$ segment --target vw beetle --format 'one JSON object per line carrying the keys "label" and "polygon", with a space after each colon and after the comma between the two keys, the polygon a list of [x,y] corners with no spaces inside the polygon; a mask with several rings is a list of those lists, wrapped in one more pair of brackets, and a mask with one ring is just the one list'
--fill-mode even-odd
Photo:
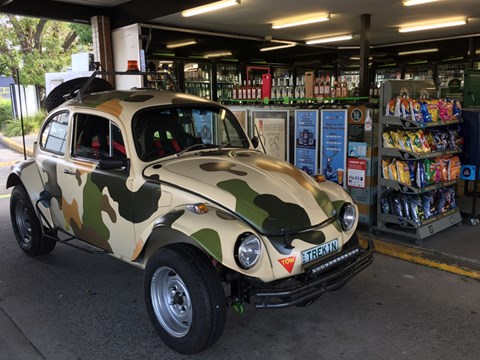
{"label": "vw beetle", "polygon": [[144,270],[144,291],[147,310],[155,330],[167,345],[182,354],[195,354],[217,342],[223,330],[228,306],[238,308],[254,299],[256,308],[280,308],[294,305],[307,306],[325,292],[338,289],[373,261],[373,247],[361,248],[355,232],[358,220],[357,208],[343,188],[332,182],[320,182],[288,163],[255,150],[258,139],[249,139],[231,111],[216,103],[182,93],[143,89],[127,91],[106,91],[88,94],[84,85],[78,95],[52,110],[44,122],[34,147],[34,157],[14,165],[6,186],[13,187],[10,206],[13,229],[19,245],[29,257],[50,253],[59,242],[93,252],[104,252]]}

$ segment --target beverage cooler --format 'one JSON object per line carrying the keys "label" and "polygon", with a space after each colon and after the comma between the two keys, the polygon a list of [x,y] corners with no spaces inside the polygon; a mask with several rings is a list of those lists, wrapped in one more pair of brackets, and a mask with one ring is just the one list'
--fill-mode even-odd
{"label": "beverage cooler", "polygon": [[378,89],[379,87],[380,89],[381,84],[389,80],[400,80],[402,75],[402,71],[401,67],[390,67],[388,68],[379,68],[375,69],[375,83]]}
{"label": "beverage cooler", "polygon": [[181,88],[180,80],[181,78],[181,72],[183,72],[182,64],[180,61],[164,60],[152,60],[147,62],[147,74],[145,87],[152,88],[159,90],[166,90],[171,91],[175,90],[168,78],[167,79],[164,75],[165,70],[170,74],[178,88]]}
{"label": "beverage cooler", "polygon": [[434,72],[435,64],[412,64],[404,67],[404,80],[434,80]]}
{"label": "beverage cooler", "polygon": [[184,65],[185,93],[194,95],[202,97],[207,99],[212,100],[212,65],[208,63],[192,62],[185,62]]}
{"label": "beverage cooler", "polygon": [[216,100],[220,102],[227,101],[238,98],[237,94],[233,93],[237,91],[238,86],[242,83],[241,74],[241,69],[240,65],[234,64],[216,64]]}

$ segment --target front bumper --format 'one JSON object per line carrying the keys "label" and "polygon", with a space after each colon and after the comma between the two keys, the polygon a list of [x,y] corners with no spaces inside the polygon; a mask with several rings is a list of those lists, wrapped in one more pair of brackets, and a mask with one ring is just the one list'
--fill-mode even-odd
{"label": "front bumper", "polygon": [[282,308],[311,302],[326,292],[336,290],[343,286],[352,278],[371,264],[373,260],[374,246],[369,238],[366,250],[359,247],[350,248],[342,251],[335,256],[313,266],[305,268],[305,279],[295,286],[270,289],[263,289],[255,291],[254,294],[260,301],[254,304],[256,308]]}

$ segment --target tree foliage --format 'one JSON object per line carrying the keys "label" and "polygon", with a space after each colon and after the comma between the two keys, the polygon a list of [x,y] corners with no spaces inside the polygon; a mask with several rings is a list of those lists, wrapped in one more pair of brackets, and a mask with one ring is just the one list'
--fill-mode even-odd
{"label": "tree foliage", "polygon": [[80,50],[85,50],[91,43],[91,34],[89,38],[87,33],[91,31],[89,26],[71,24],[63,22],[1,14],[0,19],[0,25],[2,29],[0,33],[0,74],[7,76],[13,76],[16,82],[16,73],[19,68],[21,84],[45,85],[45,72],[63,72],[71,62],[71,54]]}

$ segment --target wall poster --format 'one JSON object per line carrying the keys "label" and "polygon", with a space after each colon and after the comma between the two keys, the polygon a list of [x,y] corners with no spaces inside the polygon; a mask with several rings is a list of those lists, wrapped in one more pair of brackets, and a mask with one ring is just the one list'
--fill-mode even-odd
{"label": "wall poster", "polygon": [[254,134],[259,137],[260,144],[258,148],[260,150],[265,150],[266,154],[270,155],[279,159],[289,161],[288,156],[289,151],[288,144],[288,139],[289,135],[287,126],[289,117],[289,112],[284,110],[257,110],[252,112],[253,126]]}
{"label": "wall poster", "polygon": [[347,110],[325,109],[321,111],[321,130],[320,163],[321,173],[325,176],[326,180],[334,181],[345,187],[344,175],[346,167],[347,137]]}
{"label": "wall poster", "polygon": [[318,110],[295,110],[295,147],[294,155],[295,153],[294,165],[304,171],[308,174],[314,176],[318,171]]}

